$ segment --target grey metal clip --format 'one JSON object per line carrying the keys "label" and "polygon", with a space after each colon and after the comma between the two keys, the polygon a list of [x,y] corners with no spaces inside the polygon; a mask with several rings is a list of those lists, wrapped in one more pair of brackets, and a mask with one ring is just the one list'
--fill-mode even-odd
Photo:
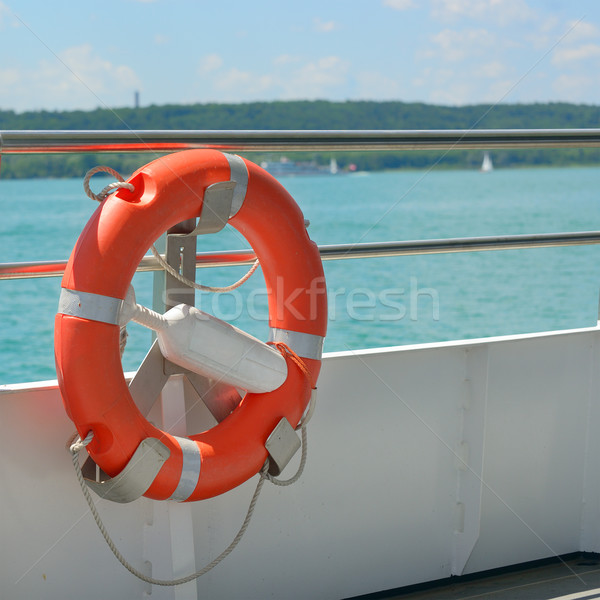
{"label": "grey metal clip", "polygon": [[271,475],[278,476],[288,464],[294,455],[301,447],[301,441],[294,429],[284,416],[279,422],[266,441],[265,446],[270,456],[268,473]]}
{"label": "grey metal clip", "polygon": [[223,181],[211,185],[205,190],[201,214],[195,228],[187,235],[193,236],[218,232],[225,227],[231,214],[233,198],[236,185],[236,181]]}
{"label": "grey metal clip", "polygon": [[113,478],[109,476],[97,467],[96,463],[89,456],[82,467],[82,473],[87,485],[97,494],[101,497],[119,503],[126,503],[134,501],[143,495],[149,488],[158,473],[170,455],[170,449],[156,438],[147,438],[141,442],[123,471]]}

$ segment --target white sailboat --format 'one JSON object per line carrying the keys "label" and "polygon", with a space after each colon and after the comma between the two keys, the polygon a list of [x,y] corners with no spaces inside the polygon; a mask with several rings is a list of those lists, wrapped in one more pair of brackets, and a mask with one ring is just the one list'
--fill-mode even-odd
{"label": "white sailboat", "polygon": [[493,171],[493,164],[490,156],[488,152],[485,152],[480,170],[482,172],[489,172]]}

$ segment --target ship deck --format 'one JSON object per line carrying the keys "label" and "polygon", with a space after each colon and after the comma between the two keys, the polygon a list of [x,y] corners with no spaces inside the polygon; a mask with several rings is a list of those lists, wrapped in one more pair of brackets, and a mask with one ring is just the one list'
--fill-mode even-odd
{"label": "ship deck", "polygon": [[[267,487],[261,497],[251,525],[239,547],[215,570],[185,590],[154,589],[151,596],[168,600],[179,598],[394,598],[459,600],[468,598],[560,600],[600,598],[600,571],[597,558],[600,546],[599,424],[600,420],[600,326],[587,329],[330,354],[325,355],[319,388],[318,415],[309,431],[309,457],[305,473],[293,490]],[[141,597],[151,589],[122,568],[108,551],[84,502],[64,445],[74,429],[63,409],[56,382],[0,386],[0,468],[3,478],[0,529],[3,538],[28,540],[2,556],[0,577],[11,599],[38,597],[42,587],[49,599],[84,593],[86,598]],[[97,502],[108,530],[119,533],[119,549],[135,563],[164,578],[189,573],[212,560],[230,543],[253,492],[253,481],[224,496],[200,503],[156,503],[143,498],[126,505]],[[556,565],[530,563],[559,556],[565,561]],[[179,392],[179,380],[170,381],[168,394]],[[187,424],[200,431],[200,415]],[[363,440],[362,431],[378,432]],[[515,572],[514,564],[529,566]]]}
{"label": "ship deck", "polygon": [[590,600],[600,598],[600,555],[593,553],[577,553],[549,560],[537,561],[501,569],[497,569],[473,576],[465,576],[449,578],[422,586],[413,586],[380,594],[361,596],[360,600],[492,600]]}
{"label": "ship deck", "polygon": [[[79,488],[65,442],[73,436],[73,424],[66,414],[56,381],[0,386],[0,538],[17,542],[6,545],[0,561],[1,596],[19,599],[81,597],[91,600],[109,597],[163,600],[228,599],[355,599],[464,600],[468,598],[560,600],[600,599],[600,324],[580,329],[332,353],[323,358],[315,420],[310,422],[307,467],[293,489],[266,486],[241,544],[204,578],[174,588],[141,582],[118,564],[100,535]],[[1,131],[2,154],[173,151],[188,148],[224,148],[236,152],[470,149],[600,147],[600,130],[476,130],[461,131],[175,132],[122,131],[117,132]],[[124,505],[97,499],[98,509],[120,552],[142,573],[162,580],[183,576],[211,563],[235,538],[257,483],[254,479],[223,495],[198,503],[155,502],[143,497]],[[600,244],[600,231],[352,244],[320,247],[324,260]],[[213,428],[215,420],[182,374],[168,380],[147,418],[154,423],[169,422],[169,432],[181,436]],[[62,275],[64,261],[0,264],[0,279]],[[253,253],[227,252],[193,257],[202,266],[253,262]],[[145,259],[141,269],[160,271],[158,264]],[[287,469],[296,472],[298,456]]]}

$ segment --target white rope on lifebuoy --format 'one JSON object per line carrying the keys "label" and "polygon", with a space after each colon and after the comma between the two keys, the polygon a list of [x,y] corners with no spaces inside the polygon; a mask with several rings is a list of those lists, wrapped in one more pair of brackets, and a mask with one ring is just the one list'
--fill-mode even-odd
{"label": "white rope on lifebuoy", "polygon": [[[126,188],[134,192],[134,185],[126,182],[119,172],[107,166],[96,166],[88,171],[84,178],[83,184],[86,195],[95,201],[102,202],[107,196],[121,188]],[[257,259],[247,273],[237,281],[230,285],[221,287],[203,285],[190,280],[182,275],[174,268],[165,261],[153,244],[150,248],[155,258],[162,268],[182,283],[197,290],[218,293],[223,293],[231,291],[242,285],[255,272],[259,265],[259,261]],[[89,183],[92,176],[100,172],[109,173],[118,180],[104,187],[99,194],[95,194],[91,189]]]}
{"label": "white rope on lifebuoy", "polygon": [[89,432],[83,441],[78,435],[70,440],[68,444],[76,474],[76,476],[91,513],[102,535],[113,554],[122,565],[137,578],[149,584],[166,587],[181,585],[197,579],[211,570],[221,562],[234,550],[241,540],[249,526],[260,494],[265,481],[268,480],[272,483],[279,486],[288,486],[297,481],[304,469],[307,453],[307,437],[305,423],[301,426],[302,438],[302,452],[300,465],[296,474],[288,480],[278,480],[268,474],[269,459],[266,461],[259,473],[259,479],[243,522],[236,536],[225,550],[210,563],[203,568],[187,576],[171,580],[165,580],[149,577],[134,567],[121,553],[110,536],[98,512],[88,487],[85,482],[79,460],[79,453],[93,440],[93,432]]}
{"label": "white rope on lifebuoy", "polygon": [[[95,201],[102,202],[107,196],[121,188],[126,188],[133,192],[135,188],[132,184],[125,182],[124,178],[115,170],[107,166],[96,166],[87,172],[84,178],[83,185],[86,195]],[[105,172],[115,177],[117,181],[110,184],[103,188],[99,194],[95,194],[90,187],[90,180],[93,175],[100,172]]]}
{"label": "white rope on lifebuoy", "polygon": [[246,282],[259,266],[259,262],[257,259],[247,273],[241,278],[239,280],[228,286],[220,287],[209,286],[197,283],[188,279],[182,275],[174,268],[168,264],[153,245],[150,249],[156,259],[163,268],[167,272],[179,281],[197,290],[218,293],[222,293],[234,290]]}
{"label": "white rope on lifebuoy", "polygon": [[[107,196],[121,188],[125,188],[133,192],[135,188],[132,183],[127,183],[119,172],[107,166],[99,165],[89,170],[84,177],[83,184],[84,190],[87,196],[98,202],[102,202]],[[216,293],[223,293],[231,291],[240,286],[248,280],[257,269],[259,265],[259,261],[257,259],[247,273],[237,281],[230,285],[222,287],[210,286],[197,283],[185,277],[165,261],[153,244],[150,248],[155,258],[162,268],[183,284],[198,290]],[[90,185],[90,180],[93,175],[100,172],[107,173],[114,177],[118,180],[106,186],[97,195],[92,191]],[[128,334],[125,325],[120,330],[120,355],[123,356],[127,341]]]}
{"label": "white rope on lifebuoy", "polygon": [[295,475],[286,480],[280,480],[265,472],[264,477],[270,481],[274,485],[283,487],[291,485],[299,479],[303,473],[307,457],[307,431],[304,425],[300,427],[301,432],[302,444],[301,458],[299,466]]}

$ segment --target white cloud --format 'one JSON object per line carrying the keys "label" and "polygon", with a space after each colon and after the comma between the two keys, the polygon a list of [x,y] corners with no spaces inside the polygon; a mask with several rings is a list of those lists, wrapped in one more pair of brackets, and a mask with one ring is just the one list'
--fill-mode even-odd
{"label": "white cloud", "polygon": [[289,73],[289,77],[283,84],[285,91],[285,95],[289,98],[315,98],[327,96],[329,90],[343,84],[346,80],[346,76],[349,66],[347,62],[336,56],[327,56],[305,64],[298,69]]}
{"label": "white cloud", "polygon": [[10,10],[4,3],[0,2],[0,27],[2,26],[7,18],[7,17],[11,15],[11,11]]}
{"label": "white cloud", "polygon": [[511,78],[513,74],[510,66],[498,60],[481,63],[464,63],[458,64],[449,62],[444,65],[438,62],[423,69],[420,74],[413,79],[412,84],[414,88],[420,91],[423,99],[428,102],[449,105],[461,105],[482,102],[493,104],[497,102],[507,101],[508,95],[513,89],[515,81]]}
{"label": "white cloud", "polygon": [[414,0],[383,0],[383,6],[386,6],[396,10],[400,10],[401,11],[411,9],[416,7]]}
{"label": "white cloud", "polygon": [[[59,83],[62,79],[63,84],[70,88],[83,86],[89,88],[96,94],[100,94],[109,90],[113,86],[119,87],[130,86],[132,90],[140,84],[138,78],[130,67],[123,65],[115,65],[95,53],[89,43],[79,46],[66,49],[59,55],[64,65],[68,67],[72,75],[71,77],[64,73],[64,69],[57,65],[48,67],[50,72],[44,75],[56,73]],[[61,70],[64,75],[61,77]]]}
{"label": "white cloud", "polygon": [[446,105],[462,105],[472,103],[473,95],[473,86],[470,82],[461,81],[457,79],[452,79],[445,85],[432,90],[427,100],[432,103]]}
{"label": "white cloud", "polygon": [[571,43],[592,38],[596,38],[600,37],[600,29],[594,24],[582,20],[578,21],[572,21],[566,24],[566,28],[567,34],[565,40]]}
{"label": "white cloud", "polygon": [[489,0],[478,1],[468,0],[433,0],[432,5],[432,16],[439,18],[479,17],[489,10]]}
{"label": "white cloud", "polygon": [[357,87],[356,92],[356,96],[361,99],[366,99],[381,100],[402,98],[406,91],[406,87],[403,87],[399,79],[392,78],[384,74],[372,71],[357,73],[356,78]]}
{"label": "white cloud", "polygon": [[130,104],[133,99],[133,91],[142,87],[139,79],[131,68],[125,65],[116,65],[96,54],[89,43],[79,46],[68,48],[59,53],[58,60],[42,60],[33,68],[6,69],[0,70],[0,104],[10,104],[20,110],[47,108],[71,109],[76,108],[93,108],[99,106],[112,106]]}
{"label": "white cloud", "polygon": [[429,84],[431,74],[432,70],[430,67],[426,67],[418,76],[414,77],[411,83],[415,87],[421,88]]}
{"label": "white cloud", "polygon": [[559,31],[564,23],[555,15],[548,16],[546,15],[537,23],[535,27],[531,27],[530,30],[523,35],[523,41],[531,45],[533,49],[544,53],[556,43],[560,35]]}
{"label": "white cloud", "polygon": [[595,74],[600,66],[600,29],[594,24],[583,21],[565,23],[566,34],[552,52],[551,63],[555,70],[552,88],[559,99],[566,101],[580,101],[583,96],[597,96],[598,90],[597,78]]}
{"label": "white cloud", "polygon": [[558,99],[565,101],[577,102],[581,102],[582,95],[587,92],[593,91],[598,92],[598,85],[597,78],[594,74],[582,73],[577,74],[570,73],[561,75],[555,79],[552,85]]}
{"label": "white cloud", "polygon": [[218,70],[223,64],[223,59],[218,54],[212,53],[201,58],[199,66],[199,73],[209,73]]}
{"label": "white cloud", "polygon": [[[458,61],[475,56],[480,56],[483,48],[489,48],[495,44],[495,36],[489,31],[485,29],[467,30],[461,31],[446,29],[431,37],[432,42],[439,48],[439,57],[447,61]],[[433,53],[433,49],[429,49],[429,53]]]}
{"label": "white cloud", "polygon": [[220,90],[229,90],[234,88],[243,87],[247,89],[248,84],[252,83],[253,77],[252,73],[243,71],[236,68],[231,68],[218,76],[214,83],[216,88]]}
{"label": "white cloud", "polygon": [[495,24],[506,25],[510,23],[528,21],[534,17],[535,13],[528,5],[525,0],[432,0],[432,17],[444,20],[451,20],[467,18],[478,20],[492,20]]}
{"label": "white cloud", "polygon": [[7,26],[15,28],[20,26],[22,24],[10,8],[4,3],[0,1],[0,30]]}
{"label": "white cloud", "polygon": [[331,21],[322,21],[318,18],[313,19],[314,28],[317,32],[324,33],[328,33],[338,28],[337,22]]}
{"label": "white cloud", "polygon": [[497,60],[488,62],[476,68],[473,73],[476,77],[480,77],[490,79],[494,79],[503,76],[506,72],[507,69],[505,64]]}
{"label": "white cloud", "polygon": [[201,73],[202,98],[218,97],[224,101],[234,101],[240,98],[262,100],[271,98],[294,99],[311,99],[329,97],[348,81],[349,63],[336,56],[325,56],[312,61],[307,61],[298,56],[284,54],[276,57],[271,62],[273,69],[269,71],[244,70],[234,67],[221,66],[220,61],[218,69],[206,70]]}
{"label": "white cloud", "polygon": [[283,66],[288,65],[297,64],[301,61],[301,57],[294,55],[284,54],[274,58],[272,62],[274,66]]}
{"label": "white cloud", "polygon": [[492,104],[505,100],[507,93],[513,88],[513,82],[507,78],[501,79],[495,75],[496,70],[502,70],[500,65],[495,65],[491,67],[488,64],[487,68],[480,68],[466,71],[462,68],[436,68],[425,71],[413,81],[414,86],[422,90],[425,95],[424,100],[431,103],[450,105],[459,105],[472,104],[476,102],[483,102]]}
{"label": "white cloud", "polygon": [[19,83],[21,76],[19,70],[14,68],[7,68],[3,69],[0,69],[0,88],[4,88],[8,86],[13,86]]}
{"label": "white cloud", "polygon": [[508,79],[496,79],[491,82],[486,92],[482,98],[482,101],[494,104],[501,102],[509,102],[511,94],[515,88],[515,81]]}
{"label": "white cloud", "polygon": [[562,66],[568,63],[578,63],[600,57],[600,45],[591,43],[581,45],[572,47],[565,47],[559,46],[555,51],[552,58],[552,63],[557,66]]}
{"label": "white cloud", "polygon": [[260,75],[247,71],[243,71],[236,68],[231,68],[218,76],[214,83],[215,89],[226,92],[234,92],[232,99],[234,99],[236,90],[244,93],[244,95],[259,96],[273,87],[274,82],[272,76],[266,74]]}

